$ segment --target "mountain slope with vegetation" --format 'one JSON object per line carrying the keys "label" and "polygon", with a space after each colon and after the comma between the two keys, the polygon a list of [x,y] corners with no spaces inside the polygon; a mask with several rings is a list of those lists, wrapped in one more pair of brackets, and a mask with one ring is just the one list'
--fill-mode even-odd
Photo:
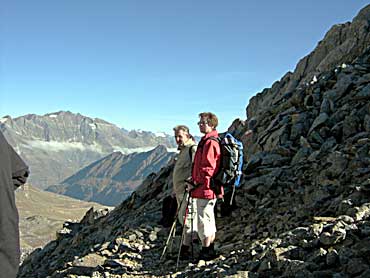
{"label": "mountain slope with vegetation", "polygon": [[150,151],[125,155],[119,152],[113,153],[93,163],[82,169],[72,176],[66,179],[60,184],[49,187],[47,190],[56,193],[65,195],[82,200],[88,201],[92,201],[111,206],[115,206],[131,195],[132,192],[142,183],[146,176],[154,172],[158,172],[163,167],[167,165],[174,156],[174,153],[168,152],[165,146],[161,145]]}

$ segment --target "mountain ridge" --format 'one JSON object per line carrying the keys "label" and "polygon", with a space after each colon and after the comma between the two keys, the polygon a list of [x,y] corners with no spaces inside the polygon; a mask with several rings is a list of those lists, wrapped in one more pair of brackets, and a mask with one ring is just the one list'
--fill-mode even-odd
{"label": "mountain ridge", "polygon": [[12,119],[11,117],[7,116],[0,121],[0,129],[9,142],[24,159],[30,167],[31,171],[29,182],[42,189],[45,189],[49,185],[58,183],[78,170],[114,151],[119,151],[126,154],[131,152],[140,151],[147,151],[154,148],[160,143],[170,148],[175,148],[175,142],[172,136],[162,137],[164,136],[156,137],[154,133],[142,131],[141,133],[125,131],[111,123],[97,118],[93,119],[85,116],[67,111],[58,111],[60,112],[50,113],[41,116],[34,114],[30,114]]}
{"label": "mountain ridge", "polygon": [[313,81],[315,76],[319,74],[344,63],[352,63],[354,59],[364,53],[370,44],[370,36],[368,30],[369,19],[368,10],[365,8],[360,10],[351,23],[349,22],[332,26],[312,52],[300,60],[296,66],[294,72],[287,72],[280,80],[275,82],[271,88],[265,89],[251,98],[247,107],[247,116],[249,119],[255,116],[256,106],[263,108],[269,107],[283,99],[285,94],[291,94],[293,90],[298,89],[303,85],[308,84]]}
{"label": "mountain ridge", "polygon": [[167,165],[174,157],[174,153],[167,152],[167,147],[160,145],[148,152],[133,153],[126,155],[119,152],[115,152],[104,157],[92,163],[66,179],[59,184],[48,187],[47,190],[56,193],[87,201],[92,201],[111,206],[117,205],[130,195],[135,190],[137,186],[141,184],[145,177],[153,172],[159,171],[162,167]]}

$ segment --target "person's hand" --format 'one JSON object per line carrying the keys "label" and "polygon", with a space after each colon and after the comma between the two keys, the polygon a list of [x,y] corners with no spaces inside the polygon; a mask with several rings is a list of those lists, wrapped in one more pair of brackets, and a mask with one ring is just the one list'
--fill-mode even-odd
{"label": "person's hand", "polygon": [[176,197],[176,194],[173,190],[171,193],[171,197],[174,198]]}
{"label": "person's hand", "polygon": [[193,184],[191,183],[195,183],[194,182],[191,176],[189,177],[185,180],[185,182],[189,183]]}
{"label": "person's hand", "polygon": [[186,184],[186,191],[189,192],[196,187],[195,186],[193,179],[190,177],[189,178],[185,180]]}
{"label": "person's hand", "polygon": [[187,184],[186,191],[189,192],[192,190],[193,190],[194,186],[192,184],[188,183]]}

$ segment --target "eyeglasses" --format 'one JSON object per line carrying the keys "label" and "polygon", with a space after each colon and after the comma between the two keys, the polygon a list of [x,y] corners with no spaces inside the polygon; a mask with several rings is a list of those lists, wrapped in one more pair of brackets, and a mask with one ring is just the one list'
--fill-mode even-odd
{"label": "eyeglasses", "polygon": [[201,125],[206,125],[209,123],[206,121],[200,121],[196,124]]}

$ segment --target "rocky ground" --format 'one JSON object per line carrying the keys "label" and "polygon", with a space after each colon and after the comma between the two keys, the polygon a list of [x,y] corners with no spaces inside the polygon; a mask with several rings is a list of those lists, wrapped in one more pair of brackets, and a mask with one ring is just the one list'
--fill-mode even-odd
{"label": "rocky ground", "polygon": [[65,221],[79,222],[89,209],[92,207],[97,210],[112,210],[114,207],[107,207],[96,203],[86,202],[60,195],[40,190],[26,183],[16,191],[16,203],[19,213],[20,242],[22,256],[22,260],[35,249],[42,247],[49,242],[56,239],[56,232],[61,229]]}
{"label": "rocky ground", "polygon": [[216,248],[220,256],[213,261],[181,262],[176,270],[176,252],[178,247],[179,235],[175,239],[172,251],[160,262],[160,257],[169,231],[157,224],[161,216],[161,200],[170,193],[172,165],[164,168],[158,173],[149,176],[133,195],[105,217],[96,215],[91,211],[81,223],[67,225],[67,232],[41,250],[36,250],[22,265],[19,277],[239,277],[370,277],[370,47],[370,5],[350,23],[334,26],[311,54],[301,60],[294,73],[288,73],[278,82],[253,98],[247,108],[248,121],[236,120],[229,129],[244,142],[247,162],[243,167],[243,184],[237,191],[232,215],[217,218],[217,239]]}

